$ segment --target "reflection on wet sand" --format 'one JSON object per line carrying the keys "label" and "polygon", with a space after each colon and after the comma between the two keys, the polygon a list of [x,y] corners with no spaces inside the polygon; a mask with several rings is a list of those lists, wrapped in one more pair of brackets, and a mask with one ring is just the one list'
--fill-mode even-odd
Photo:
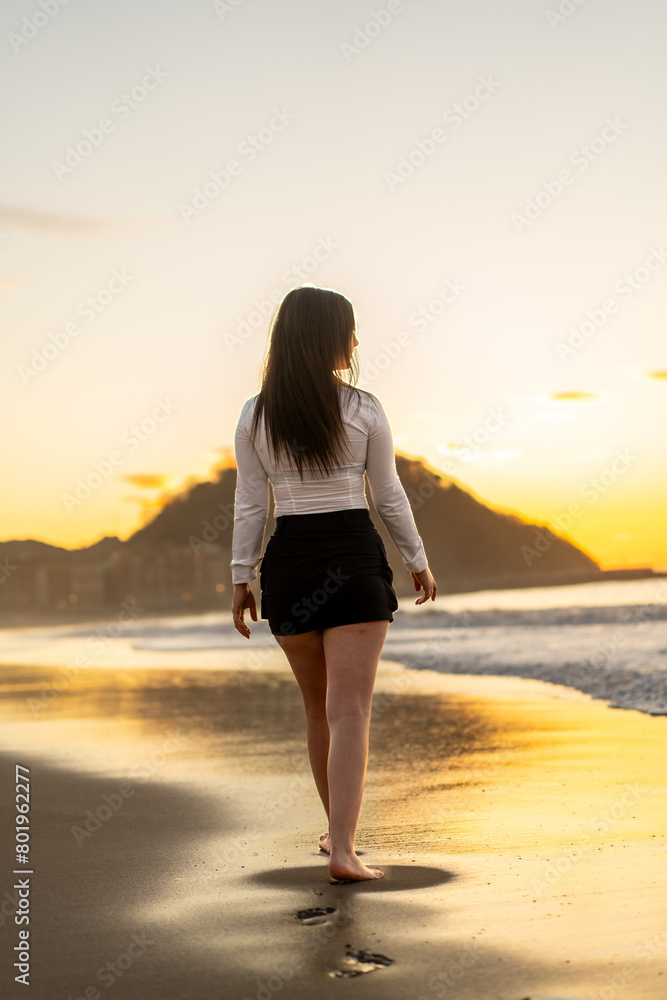
{"label": "reflection on wet sand", "polygon": [[[406,672],[397,664],[381,663],[372,725],[368,778],[356,844],[365,861],[382,867],[387,877],[370,883],[330,885],[325,857],[316,846],[325,821],[308,767],[301,699],[291,674],[275,665],[266,671],[82,670],[40,709],[31,704],[58,676],[51,668],[2,667],[2,787],[10,787],[16,761],[31,767],[35,873],[32,997],[82,996],[89,985],[105,989],[101,971],[124,999],[281,995],[299,1000],[341,989],[340,978],[354,978],[360,996],[435,998],[593,996],[610,987],[636,1000],[662,997],[667,940],[663,905],[667,720],[617,710],[539,683]],[[12,830],[12,806],[3,794],[2,831]],[[320,921],[306,922],[296,915],[310,909],[323,910]],[[13,943],[14,927],[7,919],[2,930],[5,949]]]}

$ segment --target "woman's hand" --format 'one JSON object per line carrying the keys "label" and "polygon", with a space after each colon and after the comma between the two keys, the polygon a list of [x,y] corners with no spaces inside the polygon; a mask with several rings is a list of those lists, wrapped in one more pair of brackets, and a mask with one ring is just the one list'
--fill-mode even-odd
{"label": "woman's hand", "polygon": [[244,610],[248,609],[253,620],[257,622],[257,610],[255,597],[249,582],[234,585],[234,590],[232,608],[232,614],[234,626],[238,632],[246,638],[250,638],[251,631],[244,621]]}
{"label": "woman's hand", "polygon": [[429,599],[435,600],[437,592],[437,585],[427,565],[424,570],[418,573],[412,572],[411,574],[414,582],[415,590],[419,591],[420,589],[424,589],[424,594],[414,602],[418,605],[422,604]]}

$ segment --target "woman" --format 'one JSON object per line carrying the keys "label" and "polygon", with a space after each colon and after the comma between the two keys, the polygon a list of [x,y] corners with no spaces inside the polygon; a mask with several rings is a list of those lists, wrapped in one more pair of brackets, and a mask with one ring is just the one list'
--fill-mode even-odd
{"label": "woman", "polygon": [[[398,603],[384,544],[370,517],[364,486],[365,471],[375,505],[421,595],[416,604],[435,599],[437,591],[407,497],[397,474],[392,434],[386,414],[375,394],[357,388],[356,319],[351,302],[333,290],[307,285],[292,289],[282,301],[272,323],[269,347],[263,366],[261,391],[244,403],[235,432],[237,478],[231,567],[234,587],[232,614],[236,629],[248,639],[251,631],[243,619],[246,608],[257,622],[256,600],[249,582],[256,578],[268,512],[268,484],[273,484],[276,530],[268,541],[260,569],[261,611],[289,662],[301,691],[305,710],[308,753],[317,789],[329,820],[329,831],[320,837],[320,849],[329,855],[329,873],[336,881],[383,878],[383,871],[363,865],[353,846],[365,783],[372,696],[381,651]],[[351,383],[343,380],[341,373],[351,370]]]}

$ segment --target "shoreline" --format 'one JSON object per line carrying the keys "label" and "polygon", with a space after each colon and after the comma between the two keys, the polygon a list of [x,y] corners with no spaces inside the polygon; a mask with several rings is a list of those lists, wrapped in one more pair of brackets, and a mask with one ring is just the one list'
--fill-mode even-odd
{"label": "shoreline", "polygon": [[[441,591],[441,597],[457,597],[489,591],[503,592],[541,589],[553,587],[565,587],[612,581],[626,582],[636,580],[651,580],[667,577],[667,569],[642,568],[638,569],[601,570],[599,574],[583,580],[575,575],[566,580],[553,579],[551,583],[526,581],[502,586],[494,585],[494,580],[482,581],[470,589]],[[70,607],[64,609],[36,610],[28,613],[3,610],[0,614],[0,630],[7,628],[32,628],[92,622],[103,622],[118,616],[120,604],[107,604],[87,609]],[[145,608],[148,617],[161,619],[167,617],[185,618],[218,614],[231,615],[231,605],[222,607],[217,606],[185,608],[181,605],[175,605],[171,608]],[[413,595],[411,591],[399,597],[399,601],[408,602]]]}
{"label": "shoreline", "polygon": [[[480,608],[459,612],[435,608],[417,609],[405,607],[397,611],[383,648],[383,658],[403,663],[408,669],[434,671],[444,675],[513,676],[569,686],[619,710],[638,710],[652,717],[667,716],[667,673],[662,652],[667,646],[667,604],[661,601],[640,606],[620,604],[527,608]],[[12,666],[60,665],[63,673],[94,669],[221,669],[230,664],[254,670],[271,661],[277,647],[264,619],[252,624],[252,640],[241,639],[225,616],[217,612],[210,615],[166,616],[121,622],[91,621],[6,630],[0,634],[0,660]],[[597,594],[589,594],[582,601],[597,601]],[[616,600],[625,596],[623,592],[609,597]]]}

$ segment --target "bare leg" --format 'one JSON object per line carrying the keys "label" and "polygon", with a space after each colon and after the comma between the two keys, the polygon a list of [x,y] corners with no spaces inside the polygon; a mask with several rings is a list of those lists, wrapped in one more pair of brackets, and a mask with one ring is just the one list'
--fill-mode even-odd
{"label": "bare leg", "polygon": [[[316,786],[328,818],[329,814],[329,794],[327,768],[330,738],[326,710],[327,678],[321,629],[293,636],[274,636],[285,653],[300,688],[305,710],[308,753]],[[320,837],[320,848],[328,853],[328,832]]]}
{"label": "bare leg", "polygon": [[361,880],[384,877],[380,870],[367,868],[354,851],[354,836],[362,803],[368,756],[368,743],[373,691],[379,661],[389,625],[389,621],[375,621],[339,626],[321,630],[327,675],[326,713],[330,734],[328,766],[328,782],[330,805],[330,853],[329,870],[332,878]]}

